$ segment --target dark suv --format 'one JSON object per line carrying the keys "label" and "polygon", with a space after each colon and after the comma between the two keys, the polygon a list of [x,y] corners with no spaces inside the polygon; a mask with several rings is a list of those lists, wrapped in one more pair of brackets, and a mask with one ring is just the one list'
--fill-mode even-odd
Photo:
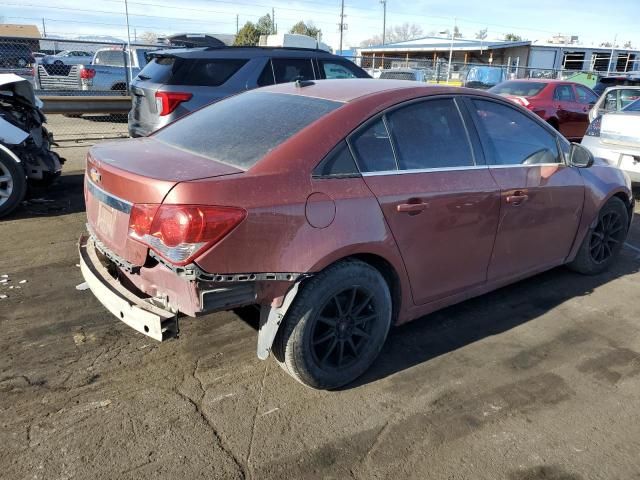
{"label": "dark suv", "polygon": [[30,48],[27,44],[6,42],[8,43],[2,42],[4,43],[0,43],[0,68],[22,68],[29,67],[36,63]]}
{"label": "dark suv", "polygon": [[133,81],[131,86],[132,108],[129,114],[129,134],[133,137],[145,136],[186,114],[205,105],[242,91],[264,86],[301,80],[360,78],[370,78],[366,72],[349,60],[322,50],[274,47],[228,47],[224,48],[197,48],[159,51],[151,53],[152,59]]}

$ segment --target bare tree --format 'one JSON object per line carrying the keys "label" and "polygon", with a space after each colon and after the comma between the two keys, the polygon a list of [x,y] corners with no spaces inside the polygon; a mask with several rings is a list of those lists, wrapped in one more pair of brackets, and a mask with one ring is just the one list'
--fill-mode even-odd
{"label": "bare tree", "polygon": [[480,30],[475,34],[475,38],[479,40],[483,40],[487,38],[488,34],[488,30],[489,29],[485,28]]}
{"label": "bare tree", "polygon": [[159,35],[155,33],[150,31],[146,31],[141,34],[138,37],[139,42],[145,44],[149,45],[153,45],[157,43]]}
{"label": "bare tree", "polygon": [[633,47],[632,41],[628,41],[624,44],[624,48],[628,49],[632,49]]}
{"label": "bare tree", "polygon": [[[417,24],[411,24],[407,22],[401,25],[394,26],[389,29],[386,35],[386,43],[394,43],[412,40],[420,37],[424,35],[423,29]],[[375,35],[363,41],[359,44],[364,47],[378,45],[382,45],[382,39],[381,35]]]}
{"label": "bare tree", "polygon": [[462,38],[463,35],[462,34],[460,31],[458,25],[454,26],[454,38]]}

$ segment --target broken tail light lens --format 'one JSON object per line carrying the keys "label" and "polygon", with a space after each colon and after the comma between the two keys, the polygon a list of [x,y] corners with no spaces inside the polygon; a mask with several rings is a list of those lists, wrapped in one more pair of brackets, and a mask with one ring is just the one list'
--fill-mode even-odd
{"label": "broken tail light lens", "polygon": [[585,133],[585,136],[589,136],[598,137],[600,136],[602,119],[602,116],[598,116],[590,123]]}
{"label": "broken tail light lens", "polygon": [[189,101],[192,97],[192,93],[178,92],[165,92],[157,91],[155,95],[159,113],[160,116],[164,116],[173,112],[181,102]]}
{"label": "broken tail light lens", "polygon": [[82,79],[92,79],[95,77],[96,73],[95,69],[89,68],[81,68],[79,72],[79,77]]}
{"label": "broken tail light lens", "polygon": [[171,205],[135,204],[131,211],[129,221],[129,236],[134,239],[148,246],[166,260],[178,266],[183,266],[189,263],[201,253],[220,241],[234,229],[246,216],[246,211],[240,208],[230,207],[191,205]]}

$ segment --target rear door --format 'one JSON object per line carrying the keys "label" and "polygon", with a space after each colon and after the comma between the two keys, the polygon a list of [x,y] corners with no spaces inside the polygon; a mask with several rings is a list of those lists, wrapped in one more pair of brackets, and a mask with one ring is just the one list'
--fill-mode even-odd
{"label": "rear door", "polygon": [[462,291],[485,282],[498,219],[500,197],[498,188],[482,159],[475,154],[479,151],[478,145],[468,133],[460,110],[454,98],[440,98],[408,103],[374,119],[350,138],[350,144],[355,154],[365,182],[377,198],[404,260],[410,280],[413,297],[416,304],[424,304]]}
{"label": "rear door", "polygon": [[553,99],[559,122],[559,130],[565,137],[574,138],[581,135],[579,134],[580,124],[578,120],[578,111],[581,107],[576,101],[573,89],[570,84],[563,84],[555,87],[554,92]]}
{"label": "rear door", "polygon": [[468,104],[474,116],[490,171],[501,190],[500,220],[487,280],[507,280],[532,272],[555,266],[564,262],[573,243],[581,216],[584,198],[584,185],[582,177],[577,169],[566,165],[563,153],[559,150],[558,138],[551,128],[521,112],[517,108],[494,100],[474,98],[469,100]]}

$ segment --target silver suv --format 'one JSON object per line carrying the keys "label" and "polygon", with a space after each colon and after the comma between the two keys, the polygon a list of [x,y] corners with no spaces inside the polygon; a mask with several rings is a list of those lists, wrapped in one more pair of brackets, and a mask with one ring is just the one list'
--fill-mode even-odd
{"label": "silver suv", "polygon": [[150,53],[151,60],[133,81],[131,86],[132,108],[129,114],[129,134],[133,137],[145,136],[196,109],[231,95],[254,88],[299,80],[347,78],[370,78],[366,72],[349,60],[322,50],[278,47],[229,47],[225,48],[198,48],[161,51]]}

